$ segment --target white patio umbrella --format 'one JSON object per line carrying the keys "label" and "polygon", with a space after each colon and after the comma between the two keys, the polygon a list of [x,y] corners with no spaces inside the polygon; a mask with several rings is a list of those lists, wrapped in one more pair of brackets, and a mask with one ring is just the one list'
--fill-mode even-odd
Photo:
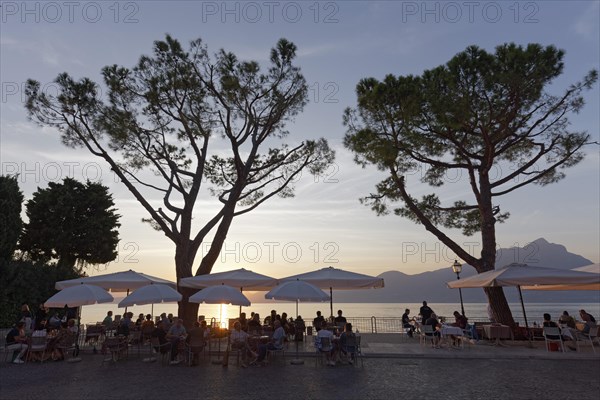
{"label": "white patio umbrella", "polygon": [[[298,301],[313,302],[317,302],[330,300],[330,296],[319,288],[308,282],[304,281],[298,280],[284,282],[265,294],[265,298],[269,299],[289,301],[296,301],[296,318],[298,315]],[[298,343],[296,340],[296,358],[291,361],[291,364],[296,365],[303,364],[303,360],[299,359],[298,354]]]}
{"label": "white patio umbrella", "polygon": [[241,292],[245,289],[257,291],[268,290],[277,285],[277,279],[241,268],[234,270],[179,279],[179,285],[183,287],[198,288],[202,288],[219,285],[226,285],[238,288]]}
{"label": "white patio umbrella", "polygon": [[127,292],[130,290],[134,290],[152,283],[168,285],[176,289],[176,284],[171,281],[141,273],[132,270],[124,271],[100,275],[80,278],[70,280],[60,281],[55,284],[55,288],[60,290],[83,283],[99,286],[112,292]]}
{"label": "white patio umbrella", "polygon": [[85,305],[90,305],[100,303],[105,303],[112,302],[114,299],[112,295],[102,288],[98,286],[86,284],[80,284],[60,291],[48,299],[44,304],[45,307],[52,308],[61,308],[66,305],[69,307],[77,307]]}
{"label": "white patio umbrella", "polygon": [[182,295],[170,286],[162,284],[155,284],[151,283],[150,285],[144,286],[137,289],[121,301],[117,306],[121,308],[136,305],[142,305],[160,303],[178,302],[182,299]]}
{"label": "white patio umbrella", "polygon": [[526,285],[578,284],[583,284],[600,283],[600,277],[596,277],[592,274],[584,272],[543,267],[531,266],[524,264],[513,263],[501,268],[475,275],[464,279],[448,282],[447,286],[451,288],[477,288],[499,286],[516,286],[518,290],[524,316],[527,331],[528,329],[528,324],[521,290],[521,286]]}
{"label": "white patio umbrella", "polygon": [[223,285],[207,287],[203,289],[188,298],[190,302],[212,304],[227,304],[243,306],[248,306],[251,304],[248,298],[236,288],[222,284]]}
{"label": "white patio umbrella", "polygon": [[318,270],[306,273],[290,276],[279,280],[279,283],[298,280],[308,282],[322,289],[329,288],[330,294],[330,308],[331,316],[333,316],[333,298],[332,293],[333,289],[340,290],[366,289],[373,288],[384,288],[384,280],[380,278],[358,273],[342,270],[331,267],[327,267]]}
{"label": "white patio umbrella", "polygon": [[330,296],[318,287],[308,282],[299,280],[287,281],[277,286],[267,293],[265,294],[265,298],[269,299],[289,301],[296,301],[296,316],[298,316],[298,301],[307,302],[320,302],[330,300]]}
{"label": "white patio umbrella", "polygon": [[[268,290],[276,286],[278,282],[275,278],[253,272],[253,271],[241,268],[239,269],[210,274],[202,275],[180,279],[179,283],[180,287],[203,288],[220,285],[226,285],[238,288],[241,293],[244,289],[258,291]],[[239,311],[241,315],[241,305]]]}
{"label": "white patio umbrella", "polygon": [[[247,297],[240,291],[236,288],[223,284],[220,285],[207,287],[189,297],[189,301],[195,303],[218,304],[222,305],[227,304],[242,306],[249,306],[251,303]],[[219,357],[220,355],[220,337],[219,339]],[[216,363],[221,363],[221,360],[217,360]],[[229,335],[228,337],[228,344],[229,342]]]}
{"label": "white patio umbrella", "polygon": [[124,271],[100,275],[73,279],[71,280],[60,281],[55,284],[55,288],[60,290],[83,283],[99,286],[112,292],[126,292],[128,296],[130,290],[134,290],[152,283],[168,285],[176,289],[176,284],[171,281],[138,272],[132,270]]}
{"label": "white patio umbrella", "polygon": [[[91,305],[99,303],[108,303],[114,300],[113,296],[101,287],[87,284],[80,284],[76,286],[72,286],[60,291],[48,299],[44,304],[45,307],[50,308],[61,308],[65,306],[72,307],[78,307],[77,339],[79,337],[80,331],[79,331],[81,316],[81,306],[87,305]],[[79,351],[78,342],[76,342],[77,354]]]}
{"label": "white patio umbrella", "polygon": [[595,275],[597,279],[597,283],[578,284],[574,284],[542,285],[523,286],[522,289],[529,290],[563,291],[571,290],[575,290],[579,291],[581,290],[592,291],[600,291],[600,264],[592,264],[590,265],[584,266],[572,269],[571,271],[576,271],[589,273]]}

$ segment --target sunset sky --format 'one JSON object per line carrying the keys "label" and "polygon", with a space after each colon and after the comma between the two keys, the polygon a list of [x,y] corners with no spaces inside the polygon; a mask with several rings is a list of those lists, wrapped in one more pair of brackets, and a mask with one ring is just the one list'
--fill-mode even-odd
{"label": "sunset sky", "polygon": [[[289,126],[288,143],[298,143],[307,138],[326,137],[336,152],[335,164],[320,178],[304,174],[297,184],[295,198],[271,200],[253,212],[237,218],[231,226],[224,250],[213,272],[244,267],[276,278],[330,266],[373,275],[393,269],[411,274],[450,266],[456,256],[418,225],[396,216],[378,217],[358,199],[372,192],[382,175],[373,168],[361,169],[341,143],[345,132],[342,122],[343,109],[356,105],[355,87],[360,78],[415,74],[447,62],[455,54],[474,44],[491,51],[502,42],[551,44],[566,51],[564,74],[555,81],[549,91],[558,95],[592,69],[600,68],[600,10],[598,1],[504,2],[235,2],[150,1],[146,2],[2,2],[0,27],[2,100],[0,107],[0,158],[2,175],[20,173],[19,184],[27,199],[38,188],[67,177],[100,181],[111,189],[121,218],[119,259],[103,270],[109,272],[130,269],[174,280],[174,247],[167,238],[140,221],[149,216],[104,164],[85,150],[64,147],[57,132],[28,122],[24,106],[24,84],[29,77],[37,80],[52,94],[54,78],[64,70],[76,78],[89,77],[100,83],[100,69],[112,63],[132,67],[142,54],[150,54],[153,42],[170,34],[185,45],[201,36],[211,53],[223,48],[246,60],[256,60],[266,67],[271,47],[283,36],[298,46],[297,61],[309,85],[309,105]],[[496,226],[499,247],[523,246],[540,237],[566,246],[568,250],[600,263],[600,154],[598,146],[591,146],[584,161],[567,172],[567,179],[547,187],[530,186],[499,199],[502,210],[512,213],[507,223]],[[586,106],[580,114],[571,116],[571,130],[586,130],[599,142],[600,91],[597,84],[585,94]],[[471,198],[465,177],[447,177],[455,182],[437,190],[444,202]],[[216,207],[216,199],[207,194],[200,199],[195,220],[200,225]],[[480,252],[479,237],[463,237],[458,230],[448,234],[476,255]],[[419,172],[408,178],[410,192],[416,196],[433,191],[419,182]],[[196,266],[209,245],[205,243],[196,260]]]}

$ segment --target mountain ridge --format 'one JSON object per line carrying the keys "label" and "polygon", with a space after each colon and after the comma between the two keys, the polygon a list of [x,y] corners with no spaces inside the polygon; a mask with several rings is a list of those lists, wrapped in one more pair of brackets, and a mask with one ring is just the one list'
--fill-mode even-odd
{"label": "mountain ridge", "polygon": [[[418,274],[407,274],[398,270],[390,270],[377,275],[385,280],[385,288],[373,290],[333,290],[334,302],[347,303],[419,303],[425,300],[438,303],[449,303],[458,302],[459,293],[455,290],[447,288],[446,283],[457,278],[450,266],[436,270],[423,272]],[[564,269],[572,269],[594,263],[579,255],[569,252],[564,245],[549,242],[543,238],[539,238],[522,247],[515,246],[503,249],[498,249],[496,259],[496,266],[501,267],[515,262],[536,266]],[[600,294],[587,291],[566,291],[562,292],[540,291],[523,291],[526,301],[542,303],[546,302],[587,303],[600,300]],[[487,302],[483,289],[462,289],[464,303],[483,303]],[[505,287],[504,291],[509,302],[519,302],[517,288]],[[464,263],[461,278],[466,278],[476,274],[475,268]],[[256,302],[264,302],[264,294],[259,292],[250,295],[250,300]]]}

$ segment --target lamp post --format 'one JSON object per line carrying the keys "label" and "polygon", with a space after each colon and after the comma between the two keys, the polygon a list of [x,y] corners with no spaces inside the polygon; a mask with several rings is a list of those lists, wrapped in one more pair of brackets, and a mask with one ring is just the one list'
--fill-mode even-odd
{"label": "lamp post", "polygon": [[[460,274],[462,270],[462,264],[460,264],[456,259],[452,265],[452,269],[455,274],[456,272],[457,280],[460,280]],[[464,318],[465,315],[461,288],[459,288],[460,301],[461,305],[461,311]]]}

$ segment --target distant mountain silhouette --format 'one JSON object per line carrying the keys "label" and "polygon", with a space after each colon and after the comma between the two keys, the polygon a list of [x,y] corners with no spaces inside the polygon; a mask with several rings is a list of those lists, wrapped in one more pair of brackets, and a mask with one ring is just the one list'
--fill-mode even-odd
{"label": "distant mountain silhouette", "polygon": [[[433,271],[412,275],[408,275],[398,271],[389,271],[378,275],[385,280],[385,287],[377,290],[339,291],[334,294],[335,301],[342,302],[378,302],[382,303],[393,302],[417,303],[424,300],[441,303],[456,302],[458,297],[457,290],[447,288],[446,283],[457,278],[449,267]],[[570,269],[592,264],[591,261],[579,255],[568,252],[563,245],[551,243],[541,237],[523,247],[501,248],[497,252],[496,264],[497,268],[516,262],[523,263],[534,266],[541,266],[564,269]],[[523,296],[527,302],[593,302],[599,295],[588,291],[549,292],[540,291],[526,291]],[[483,289],[463,289],[462,293],[464,302],[487,302]],[[509,302],[519,302],[516,288],[504,287]],[[464,265],[460,278],[466,278],[476,274],[475,269],[468,265]]]}
{"label": "distant mountain silhouette", "polygon": [[[447,288],[446,283],[456,279],[456,276],[449,267],[412,275],[397,271],[388,271],[378,275],[386,281],[383,289],[334,291],[334,301],[342,303],[418,303],[424,300],[434,303],[447,303],[458,302],[458,290]],[[592,264],[591,261],[579,255],[568,252],[563,245],[551,243],[541,237],[523,247],[502,248],[497,251],[496,268],[515,262],[524,263],[529,265],[565,269],[570,269]],[[537,302],[570,303],[575,302],[588,303],[600,300],[599,294],[589,291],[567,291],[563,292],[537,291],[524,291],[523,295],[526,302]],[[483,289],[462,289],[463,300],[467,303],[481,303],[487,301]],[[504,287],[508,302],[519,302],[516,288]],[[475,274],[475,269],[465,264],[460,278],[466,278]],[[257,302],[261,302],[261,294],[257,293],[251,300]]]}

